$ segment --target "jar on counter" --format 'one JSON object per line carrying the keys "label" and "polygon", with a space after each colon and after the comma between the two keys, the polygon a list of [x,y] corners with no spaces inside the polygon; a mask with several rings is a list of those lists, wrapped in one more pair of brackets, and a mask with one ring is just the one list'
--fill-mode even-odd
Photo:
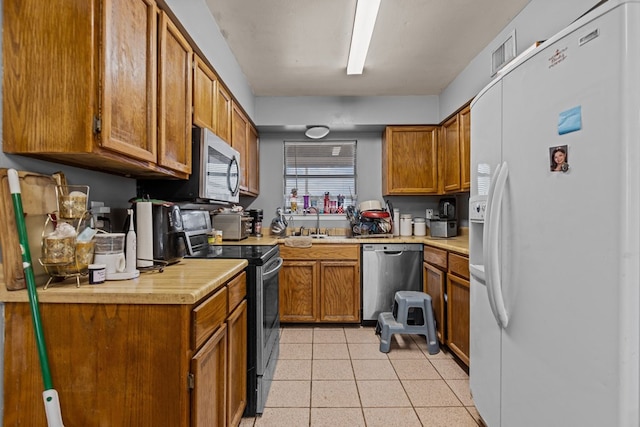
{"label": "jar on counter", "polygon": [[401,214],[400,217],[400,236],[411,236],[412,234],[412,215],[410,214]]}
{"label": "jar on counter", "polygon": [[414,218],[413,222],[414,224],[414,235],[417,236],[426,236],[426,219],[424,218]]}

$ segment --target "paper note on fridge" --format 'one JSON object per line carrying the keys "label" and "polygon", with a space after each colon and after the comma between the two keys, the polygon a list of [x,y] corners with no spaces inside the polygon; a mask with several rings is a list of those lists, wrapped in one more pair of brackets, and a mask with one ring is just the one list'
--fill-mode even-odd
{"label": "paper note on fridge", "polygon": [[581,106],[578,106],[565,111],[564,111],[559,114],[558,123],[558,134],[561,135],[579,130],[581,129]]}

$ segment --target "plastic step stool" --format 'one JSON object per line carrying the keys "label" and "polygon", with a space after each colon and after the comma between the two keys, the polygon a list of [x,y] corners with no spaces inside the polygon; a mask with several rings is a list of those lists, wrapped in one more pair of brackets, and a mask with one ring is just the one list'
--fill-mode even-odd
{"label": "plastic step stool", "polygon": [[390,351],[391,338],[393,334],[415,334],[425,336],[427,343],[427,348],[430,354],[437,354],[439,351],[439,346],[437,338],[431,298],[427,293],[415,291],[397,291],[394,297],[394,306],[392,312],[383,312],[379,314],[376,329],[376,334],[380,334],[380,351],[386,353]]}

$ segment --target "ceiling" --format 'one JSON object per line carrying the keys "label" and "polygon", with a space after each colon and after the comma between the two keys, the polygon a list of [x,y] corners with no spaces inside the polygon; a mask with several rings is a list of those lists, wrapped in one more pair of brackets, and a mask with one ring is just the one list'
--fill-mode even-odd
{"label": "ceiling", "polygon": [[208,6],[256,96],[374,96],[439,95],[479,52],[483,50],[531,0],[382,0],[364,70],[362,75],[346,75],[346,67],[357,0],[205,0]]}

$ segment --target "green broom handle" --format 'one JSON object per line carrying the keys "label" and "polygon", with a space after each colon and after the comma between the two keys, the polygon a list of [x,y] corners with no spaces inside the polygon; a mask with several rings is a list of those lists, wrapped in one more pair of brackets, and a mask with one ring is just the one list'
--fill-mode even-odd
{"label": "green broom handle", "polygon": [[48,358],[38,304],[38,296],[36,290],[35,278],[33,272],[32,263],[24,217],[20,188],[11,188],[11,194],[22,254],[23,265],[28,292],[33,323],[39,356],[40,364],[45,390],[53,389],[53,385],[50,371]]}

